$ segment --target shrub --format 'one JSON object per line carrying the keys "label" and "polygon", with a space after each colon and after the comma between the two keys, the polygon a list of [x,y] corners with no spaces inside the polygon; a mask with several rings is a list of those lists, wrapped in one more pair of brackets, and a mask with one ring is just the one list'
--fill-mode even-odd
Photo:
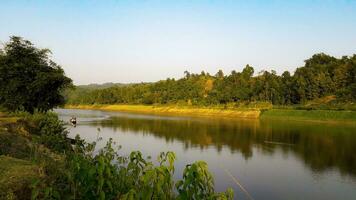
{"label": "shrub", "polygon": [[23,123],[24,127],[30,134],[34,136],[35,141],[57,152],[63,152],[71,150],[71,145],[70,140],[67,136],[68,132],[64,126],[64,123],[58,119],[58,116],[54,113],[49,112],[47,113],[41,113],[37,112],[33,114],[22,112],[19,113],[15,113],[15,115],[21,117],[20,123]]}
{"label": "shrub", "polygon": [[[222,193],[215,193],[213,178],[208,169],[206,163],[201,161],[188,165],[184,171],[184,178],[176,183],[173,181],[175,154],[172,152],[161,153],[158,158],[158,166],[154,165],[149,159],[144,159],[141,152],[137,151],[132,152],[129,156],[120,156],[113,147],[113,143],[111,139],[105,147],[95,154],[95,143],[91,144],[87,144],[78,138],[73,153],[68,154],[66,161],[66,177],[60,180],[67,180],[67,190],[65,191],[54,182],[50,185],[43,183],[37,183],[37,187],[34,187],[35,199],[53,198],[68,199],[97,199],[101,200],[108,199],[233,199],[233,194],[232,190]],[[48,195],[55,194],[51,196]]]}

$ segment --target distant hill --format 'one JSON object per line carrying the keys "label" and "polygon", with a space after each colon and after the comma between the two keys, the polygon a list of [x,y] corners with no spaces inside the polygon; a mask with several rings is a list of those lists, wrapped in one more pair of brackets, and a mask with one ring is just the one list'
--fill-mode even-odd
{"label": "distant hill", "polygon": [[94,83],[86,85],[79,85],[76,87],[83,89],[93,90],[98,89],[102,89],[109,88],[115,86],[119,86],[117,87],[132,85],[130,84],[121,83],[117,83],[107,82],[109,83],[98,84]]}

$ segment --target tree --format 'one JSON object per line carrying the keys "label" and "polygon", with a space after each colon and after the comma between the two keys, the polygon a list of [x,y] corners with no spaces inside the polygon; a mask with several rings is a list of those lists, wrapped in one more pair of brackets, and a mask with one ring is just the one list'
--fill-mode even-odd
{"label": "tree", "polygon": [[45,112],[64,103],[64,97],[61,95],[64,89],[72,85],[72,80],[65,76],[63,69],[49,58],[50,50],[37,48],[29,41],[16,36],[11,36],[9,42],[5,44],[1,54],[0,55],[0,105],[9,110],[10,111],[22,110],[32,113],[36,110],[41,112]]}
{"label": "tree", "polygon": [[222,70],[219,70],[216,74],[215,76],[219,79],[223,79],[224,78],[224,74]]}

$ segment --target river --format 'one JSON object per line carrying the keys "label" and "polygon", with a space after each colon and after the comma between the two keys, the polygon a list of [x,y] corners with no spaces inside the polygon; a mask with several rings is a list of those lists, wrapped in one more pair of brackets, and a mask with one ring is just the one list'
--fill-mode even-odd
{"label": "river", "polygon": [[102,140],[98,144],[98,148],[103,147],[110,137],[122,146],[120,153],[127,156],[132,150],[140,150],[145,156],[151,156],[154,160],[161,151],[174,151],[177,156],[175,178],[181,178],[184,166],[197,160],[203,160],[207,162],[210,170],[214,175],[216,190],[222,191],[229,187],[234,189],[236,199],[249,199],[236,182],[242,185],[255,200],[316,199],[330,199],[356,200],[356,124],[303,122],[274,120],[255,120],[208,118],[176,117],[86,110],[55,109],[61,119],[68,123],[71,116],[76,116],[79,124],[75,127],[68,126],[69,136],[74,137],[77,133],[88,142],[94,141],[101,136]]}

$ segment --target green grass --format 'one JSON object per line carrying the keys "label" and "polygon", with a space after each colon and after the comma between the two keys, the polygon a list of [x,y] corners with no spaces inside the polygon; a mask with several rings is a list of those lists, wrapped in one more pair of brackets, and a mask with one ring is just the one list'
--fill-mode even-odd
{"label": "green grass", "polygon": [[0,155],[6,155],[17,158],[26,158],[30,157],[31,149],[31,145],[32,147],[31,141],[26,137],[20,134],[16,133],[12,133],[4,131],[0,131]]}
{"label": "green grass", "polygon": [[324,110],[303,110],[283,109],[273,109],[262,112],[260,117],[263,118],[272,118],[290,120],[297,120],[318,121],[348,121],[352,122],[355,121],[356,123],[356,111],[346,111]]}
{"label": "green grass", "polygon": [[0,155],[6,155],[17,158],[24,158],[29,157],[31,151],[31,147],[32,145],[29,137],[27,132],[25,131],[21,125],[21,123],[18,123],[18,118],[16,117],[10,117],[6,114],[0,112]]}
{"label": "green grass", "polygon": [[10,117],[4,113],[0,113],[0,199],[30,199],[31,190],[30,186],[34,178],[39,177],[38,171],[38,167],[29,160],[31,149],[31,142],[28,137],[19,130],[18,129],[19,125],[17,122],[18,119],[14,117]]}
{"label": "green grass", "polygon": [[30,185],[35,178],[39,177],[39,167],[29,161],[23,160],[2,155],[0,155],[0,199],[30,199],[29,195],[31,191]]}
{"label": "green grass", "polygon": [[355,102],[345,101],[339,101],[336,97],[336,96],[331,95],[304,102],[303,104],[285,105],[273,105],[273,108],[280,109],[285,109],[306,110],[326,110],[345,111],[356,111],[356,104]]}

